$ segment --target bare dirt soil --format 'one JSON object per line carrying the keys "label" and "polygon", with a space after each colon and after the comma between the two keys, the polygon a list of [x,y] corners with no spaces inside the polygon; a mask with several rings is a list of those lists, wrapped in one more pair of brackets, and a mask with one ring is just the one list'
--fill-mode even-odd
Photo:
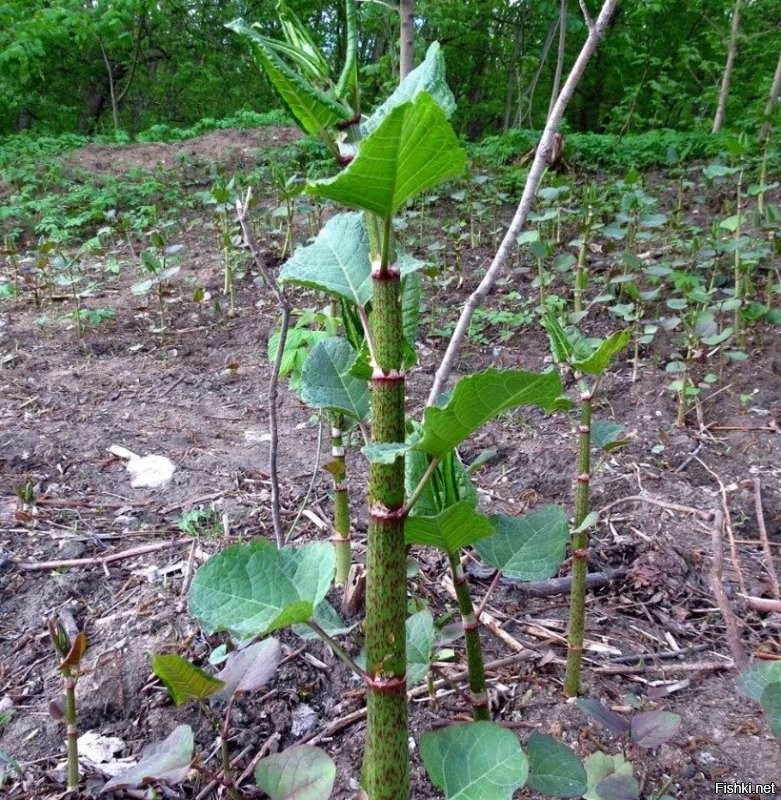
{"label": "bare dirt soil", "polygon": [[[89,634],[89,647],[78,689],[79,729],[122,738],[120,757],[134,755],[184,721],[193,726],[202,765],[217,771],[215,733],[196,707],[176,708],[151,671],[149,652],[177,652],[203,664],[220,637],[205,638],[187,612],[186,590],[194,568],[227,543],[258,536],[273,539],[268,478],[267,339],[278,322],[274,299],[249,270],[237,288],[238,315],[231,319],[220,305],[222,270],[216,233],[203,223],[182,220],[183,268],[173,282],[164,335],[149,332],[157,313],[128,291],[141,274],[124,241],[113,244],[130,265],[83,301],[89,306],[115,309],[116,316],[80,337],[53,301],[43,314],[26,294],[2,303],[0,314],[0,707],[9,717],[0,731],[0,750],[21,763],[23,779],[11,772],[3,792],[10,800],[54,798],[64,791],[64,728],[47,710],[62,689],[45,623],[54,616]],[[533,729],[553,734],[583,756],[598,750],[627,753],[648,799],[667,792],[680,800],[714,797],[715,781],[776,783],[781,798],[781,752],[757,706],[736,691],[735,644],[753,658],[781,658],[781,614],[753,609],[744,596],[772,598],[766,555],[759,543],[758,488],[770,550],[781,569],[781,441],[777,424],[781,410],[777,330],[759,324],[750,330],[747,361],[728,363],[721,381],[678,430],[659,340],[645,354],[636,381],[624,360],[604,380],[595,415],[620,422],[632,436],[629,446],[605,457],[593,481],[593,507],[606,508],[588,556],[592,572],[619,571],[616,578],[589,593],[584,693],[629,713],[631,704],[677,712],[684,720],[673,740],[650,753],[616,740],[561,695],[568,596],[534,596],[502,580],[485,605],[505,638],[483,629],[487,660],[517,659],[489,670],[494,718],[513,726],[523,741]],[[304,740],[321,744],[339,765],[334,799],[356,798],[363,734],[363,689],[323,645],[284,634],[285,661],[263,696],[243,698],[234,708],[232,749],[240,773],[257,756]],[[488,447],[498,453],[477,475],[482,507],[488,512],[518,513],[554,502],[571,509],[575,446],[572,416],[519,411],[488,425],[463,448],[466,463]],[[298,518],[294,542],[326,536],[316,521],[329,519],[329,477],[317,468],[318,426],[296,395],[283,388],[280,397],[282,510],[286,526]],[[218,157],[290,139],[291,130],[269,133],[223,131],[179,145],[89,146],[69,157],[72,165],[92,172],[171,164],[179,152]],[[411,703],[411,757],[414,800],[441,797],[425,777],[417,747],[420,735],[444,720],[468,719],[462,696],[448,688],[433,703],[424,695]],[[468,345],[457,368],[460,374],[492,364],[540,370],[547,347],[544,334],[522,332],[496,348]],[[132,489],[123,462],[107,451],[112,444],[169,457],[178,469],[165,490]],[[444,563],[435,553],[420,551],[410,591],[439,615],[455,606],[442,584]],[[429,282],[427,304],[455,309],[476,285],[488,251],[466,253],[462,285]],[[445,342],[424,337],[409,385],[409,411],[419,414]],[[727,512],[735,547],[692,514],[687,508]],[[181,514],[201,507],[217,522],[196,538],[180,531]],[[352,494],[357,559],[365,555],[365,521],[359,481]],[[218,797],[203,774],[194,773],[171,797]],[[467,560],[474,597],[479,604],[494,576],[473,558]],[[713,582],[725,591],[739,627],[731,650]],[[106,778],[85,764],[85,797],[97,792]],[[463,640],[456,642],[456,664],[442,667],[446,675],[464,666]],[[278,241],[267,240],[262,255],[275,265]],[[512,288],[531,295],[530,275],[522,275]],[[723,549],[723,568],[714,567],[715,542]],[[193,285],[204,288],[206,301],[192,302]],[[361,456],[353,451],[349,467],[360,475]],[[345,644],[355,654],[361,646],[356,632]],[[643,493],[661,504],[626,500]]]}

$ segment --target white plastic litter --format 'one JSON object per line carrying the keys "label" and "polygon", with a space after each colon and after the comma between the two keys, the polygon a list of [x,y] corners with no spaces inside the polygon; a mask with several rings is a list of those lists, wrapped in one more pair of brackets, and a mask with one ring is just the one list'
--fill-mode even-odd
{"label": "white plastic litter", "polygon": [[175,464],[165,456],[155,455],[140,456],[119,445],[112,445],[108,449],[113,455],[127,460],[126,467],[131,477],[131,488],[157,488],[166,486],[171,480],[176,468]]}

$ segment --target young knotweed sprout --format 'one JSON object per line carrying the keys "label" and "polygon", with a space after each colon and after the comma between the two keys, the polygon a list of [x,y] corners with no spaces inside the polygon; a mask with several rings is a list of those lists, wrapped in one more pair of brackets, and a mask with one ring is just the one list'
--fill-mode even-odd
{"label": "young knotweed sprout", "polygon": [[[547,314],[542,321],[548,333],[554,361],[570,368],[576,377],[580,400],[580,422],[578,428],[578,449],[573,528],[571,533],[572,573],[567,663],[564,684],[564,694],[569,697],[578,696],[580,689],[580,676],[585,624],[585,606],[587,582],[587,554],[589,531],[598,521],[590,510],[591,452],[592,414],[593,400],[611,359],[625,348],[631,339],[632,333],[629,329],[614,333],[595,347],[575,329],[564,329],[553,314]],[[594,380],[589,386],[584,375],[594,376]]]}
{"label": "young knotweed sprout", "polygon": [[236,221],[236,200],[238,196],[235,183],[235,177],[226,182],[225,176],[220,176],[211,188],[206,201],[213,208],[215,220],[223,262],[224,273],[223,294],[228,297],[228,316],[232,317],[236,315],[235,302],[235,288],[234,284],[237,272],[240,266],[241,231]]}
{"label": "young knotweed sprout", "polygon": [[80,631],[72,643],[64,627],[58,620],[48,620],[49,634],[56,654],[60,660],[58,668],[63,678],[64,702],[53,701],[50,705],[50,712],[55,719],[63,719],[66,725],[67,783],[68,790],[78,788],[79,779],[78,739],[75,689],[78,679],[81,660],[88,646],[86,632]]}
{"label": "young knotweed sprout", "polygon": [[[191,701],[196,701],[214,728],[220,742],[222,774],[216,778],[226,787],[231,800],[240,800],[242,794],[235,784],[234,773],[229,745],[231,712],[235,701],[241,693],[256,691],[266,684],[275,673],[282,656],[281,647],[277,639],[269,638],[239,650],[235,650],[224,657],[224,667],[216,676],[211,675],[177,654],[151,654],[153,672],[164,684],[175,704],[179,706]],[[222,715],[209,704],[209,700],[226,702]]]}

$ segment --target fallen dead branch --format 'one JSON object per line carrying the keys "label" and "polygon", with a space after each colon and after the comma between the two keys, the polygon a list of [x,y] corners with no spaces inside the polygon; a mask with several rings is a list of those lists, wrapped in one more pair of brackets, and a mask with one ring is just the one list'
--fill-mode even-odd
{"label": "fallen dead branch", "polygon": [[[572,579],[570,575],[564,577],[554,578],[543,581],[523,582],[506,579],[504,582],[512,584],[514,590],[526,595],[538,597],[545,597],[570,593]],[[603,572],[591,573],[587,576],[587,588],[590,589],[608,584],[624,578],[629,570],[625,568],[617,568]]]}
{"label": "fallen dead branch", "polygon": [[759,478],[753,478],[755,508],[760,539],[765,557],[765,566],[771,581],[771,592],[774,598],[779,599],[779,583],[773,560],[766,528],[763,509],[761,493],[761,483]]}
{"label": "fallen dead branch", "polygon": [[188,537],[176,540],[149,544],[101,557],[33,562],[26,562],[12,561],[13,565],[17,570],[34,572],[39,571],[48,571],[66,568],[72,568],[102,566],[105,570],[108,564],[121,560],[190,544],[192,540]]}
{"label": "fallen dead branch", "polygon": [[746,595],[741,595],[741,596],[751,608],[766,613],[781,613],[781,600],[777,599],[765,598]]}
{"label": "fallen dead branch", "polygon": [[593,672],[606,675],[666,674],[670,672],[709,672],[731,670],[736,666],[735,662],[726,660],[720,661],[673,663],[666,665],[658,665],[652,664],[637,666],[607,665],[593,669]]}
{"label": "fallen dead branch", "polygon": [[722,539],[724,526],[724,519],[723,512],[719,510],[715,513],[712,531],[712,564],[710,574],[711,587],[725,622],[727,641],[736,666],[741,668],[747,664],[748,660],[744,649],[741,640],[738,620],[727,597],[722,583],[723,557]]}

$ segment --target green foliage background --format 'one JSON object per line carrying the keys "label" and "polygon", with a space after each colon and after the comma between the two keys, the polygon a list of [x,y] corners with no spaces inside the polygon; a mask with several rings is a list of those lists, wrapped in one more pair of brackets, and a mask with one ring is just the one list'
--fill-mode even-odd
{"label": "green foliage background", "polygon": [[[223,27],[236,16],[259,22],[267,35],[277,35],[274,0],[94,0],[8,0],[0,6],[0,135],[31,127],[38,133],[113,133],[108,69],[117,95],[124,93],[119,108],[120,128],[132,136],[157,124],[186,127],[205,117],[220,119],[244,109],[265,112],[281,104],[253,62],[245,43]],[[620,3],[609,32],[574,99],[566,118],[572,131],[622,134],[660,128],[708,130],[715,109],[733,6],[733,0],[648,0]],[[558,3],[547,0],[420,0],[416,3],[417,61],[422,60],[425,42],[441,41],[458,106],[456,128],[469,139],[499,133],[508,128],[540,128],[546,116],[556,59]],[[741,35],[727,113],[727,125],[733,130],[758,127],[781,46],[781,0],[750,0],[743,6]],[[385,5],[361,2],[359,10],[361,79],[367,109],[398,80],[398,16]],[[289,5],[312,30],[317,42],[339,62],[344,21],[342,3],[323,0],[290,0]],[[577,2],[569,0],[566,71],[587,33]],[[539,61],[549,38],[552,42],[542,67]],[[588,0],[594,14],[599,5]]]}

